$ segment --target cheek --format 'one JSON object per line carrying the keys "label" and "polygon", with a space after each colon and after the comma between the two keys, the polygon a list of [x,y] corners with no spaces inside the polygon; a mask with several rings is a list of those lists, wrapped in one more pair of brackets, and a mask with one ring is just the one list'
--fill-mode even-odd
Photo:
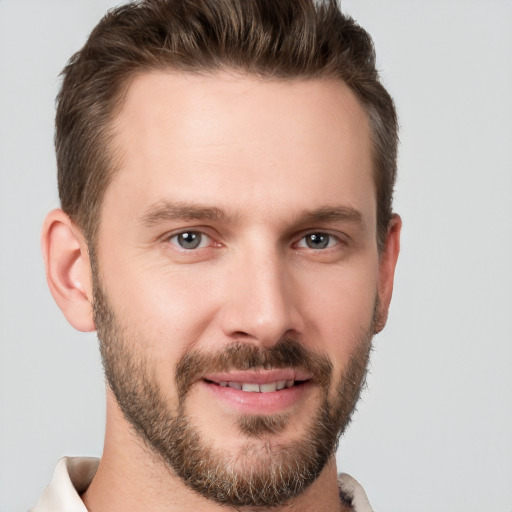
{"label": "cheek", "polygon": [[105,281],[107,296],[120,324],[131,333],[131,337],[137,339],[137,343],[147,351],[157,364],[162,363],[168,368],[171,363],[175,364],[197,341],[208,325],[214,313],[214,300],[210,293],[205,293],[206,282],[204,276],[178,269],[171,270],[164,268],[158,271],[135,259],[132,262],[117,260],[115,269],[104,265],[104,275],[110,276]]}
{"label": "cheek", "polygon": [[307,302],[303,304],[303,310],[307,312],[309,324],[314,332],[306,337],[314,347],[326,352],[334,366],[335,372],[343,371],[348,363],[349,359],[360,344],[371,336],[377,295],[378,268],[376,264],[334,272],[330,272],[324,276],[317,274],[315,281],[316,285],[314,293],[309,293]]}

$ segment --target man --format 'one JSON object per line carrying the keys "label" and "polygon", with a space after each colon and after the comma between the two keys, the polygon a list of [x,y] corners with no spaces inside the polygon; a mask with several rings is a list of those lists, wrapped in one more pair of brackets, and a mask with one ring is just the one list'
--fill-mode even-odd
{"label": "man", "polygon": [[105,445],[102,459],[63,459],[35,511],[226,510],[371,511],[362,487],[347,475],[338,475],[334,456],[340,434],[346,428],[363,384],[373,335],[385,326],[399,246],[401,221],[391,208],[396,168],[397,122],[392,100],[378,80],[371,38],[333,3],[310,0],[148,0],[118,8],[106,15],[65,69],[55,124],[61,210],[50,212],[43,227],[42,242],[50,290],[69,322],[79,331],[97,330],[108,387]]}

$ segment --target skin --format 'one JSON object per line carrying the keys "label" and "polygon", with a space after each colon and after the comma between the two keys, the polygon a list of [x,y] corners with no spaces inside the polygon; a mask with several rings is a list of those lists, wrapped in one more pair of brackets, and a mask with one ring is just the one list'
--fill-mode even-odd
{"label": "skin", "polygon": [[[372,325],[376,296],[380,299],[375,330],[383,329],[391,297],[394,271],[399,250],[400,218],[394,215],[383,252],[379,254],[376,241],[376,203],[368,120],[356,96],[340,81],[324,79],[273,81],[226,72],[207,76],[152,72],[136,76],[128,90],[124,104],[114,124],[116,153],[121,165],[105,194],[97,248],[100,274],[109,302],[130,344],[153,360],[158,382],[172,409],[179,402],[172,375],[174,366],[189,350],[215,351],[235,342],[268,348],[288,336],[330,358],[336,376],[343,372],[365,329]],[[122,414],[112,394],[108,390],[105,449],[97,474],[83,498],[88,510],[218,511],[235,510],[213,503],[192,492],[145,445]],[[86,242],[77,226],[59,209],[47,216],[42,237],[49,286],[56,300],[73,327],[84,331],[95,330],[91,309],[92,283]],[[187,396],[187,411],[208,442],[235,459],[247,441],[235,423],[236,406],[197,384]],[[275,510],[314,511],[340,511],[334,456],[317,480],[291,503]],[[321,392],[311,385],[285,411],[291,419],[281,432],[266,435],[260,442],[285,448],[303,435],[310,417],[318,408]],[[202,233],[202,244],[194,250],[180,248],[178,234],[186,230]],[[315,232],[329,235],[327,248],[309,248],[307,236]],[[220,209],[222,216],[204,215],[204,207]],[[176,205],[185,206],[189,214],[176,216]],[[326,219],[317,214],[328,209],[337,213]]]}

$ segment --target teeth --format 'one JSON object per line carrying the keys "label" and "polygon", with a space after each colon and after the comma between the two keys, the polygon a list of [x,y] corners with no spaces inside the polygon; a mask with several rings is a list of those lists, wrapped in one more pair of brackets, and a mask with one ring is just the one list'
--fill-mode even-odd
{"label": "teeth", "polygon": [[260,387],[258,384],[252,383],[243,383],[241,386],[242,390],[248,392],[258,392],[260,391]]}
{"label": "teeth", "polygon": [[264,393],[273,392],[281,390],[285,388],[291,388],[294,384],[295,380],[282,381],[272,382],[263,384],[251,383],[243,383],[234,381],[226,382],[222,381],[217,384],[222,387],[228,387],[247,392],[259,392]]}
{"label": "teeth", "polygon": [[277,385],[274,381],[273,383],[262,384],[259,386],[260,390],[262,393],[269,392],[273,392],[277,390]]}

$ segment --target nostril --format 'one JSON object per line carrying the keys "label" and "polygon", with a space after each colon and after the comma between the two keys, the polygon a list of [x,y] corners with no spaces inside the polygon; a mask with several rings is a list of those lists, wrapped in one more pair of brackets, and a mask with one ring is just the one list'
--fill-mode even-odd
{"label": "nostril", "polygon": [[250,338],[251,336],[249,333],[241,331],[236,331],[233,333],[233,337],[246,338]]}

